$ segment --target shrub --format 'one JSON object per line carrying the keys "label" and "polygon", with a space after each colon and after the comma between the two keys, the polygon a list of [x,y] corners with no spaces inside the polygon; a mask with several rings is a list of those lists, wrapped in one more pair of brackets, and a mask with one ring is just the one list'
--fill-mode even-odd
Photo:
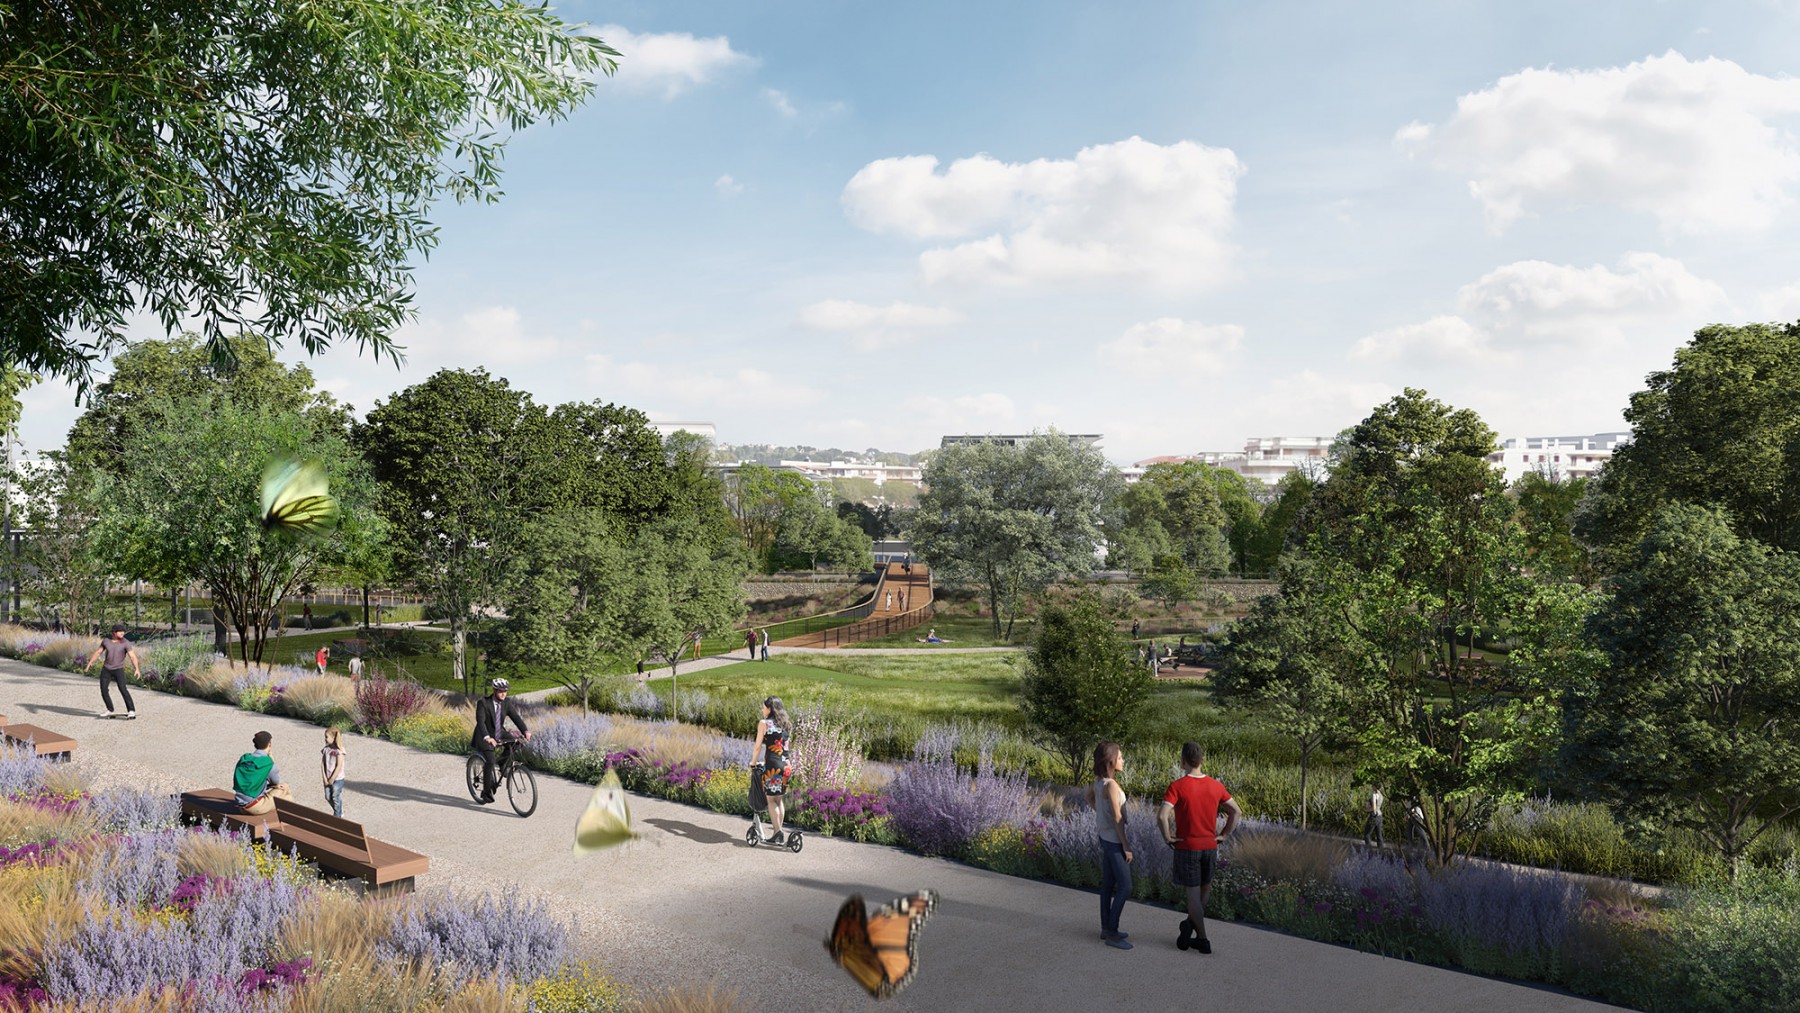
{"label": "shrub", "polygon": [[1303,884],[1334,883],[1336,872],[1349,856],[1351,850],[1347,841],[1319,834],[1305,833],[1275,824],[1245,820],[1228,840],[1231,861],[1266,879],[1289,881]]}
{"label": "shrub", "polygon": [[432,692],[413,681],[400,679],[365,679],[356,685],[355,695],[358,724],[385,736],[397,722],[406,717],[424,711],[435,696]]}
{"label": "shrub", "polygon": [[590,963],[580,962],[563,966],[551,975],[532,982],[527,990],[533,1013],[608,1013],[629,1008],[630,994],[624,987]]}
{"label": "shrub", "polygon": [[1800,969],[1793,956],[1800,951],[1800,867],[1791,862],[1785,869],[1743,871],[1737,884],[1696,890],[1686,895],[1672,914],[1666,949],[1666,977],[1651,984],[1652,1006],[1664,1006],[1672,996],[1681,996],[1692,1010],[1800,1009]]}
{"label": "shrub", "polygon": [[215,657],[211,662],[198,662],[184,672],[176,684],[185,694],[205,699],[218,699],[225,698],[234,685],[240,672],[228,659]]}
{"label": "shrub", "polygon": [[1023,773],[1005,774],[995,771],[986,748],[982,749],[974,777],[967,776],[952,758],[957,738],[954,732],[940,729],[920,740],[913,760],[904,766],[891,785],[890,812],[899,836],[927,855],[957,855],[983,830],[1009,823],[1022,825],[1036,810]]}
{"label": "shrub", "polygon": [[712,810],[733,815],[748,816],[751,811],[748,794],[750,781],[750,772],[742,767],[712,769],[702,785],[697,788],[695,802]]}
{"label": "shrub", "polygon": [[145,681],[163,685],[172,685],[180,675],[195,667],[205,664],[214,656],[213,645],[209,637],[195,634],[160,638],[139,647]]}
{"label": "shrub", "polygon": [[353,718],[356,706],[355,686],[351,680],[337,676],[319,676],[313,675],[296,678],[287,683],[281,698],[283,709],[294,715],[319,724],[329,726],[348,722]]}
{"label": "shrub", "polygon": [[1582,893],[1564,876],[1466,860],[1422,878],[1418,882],[1420,908],[1425,924],[1442,936],[1457,964],[1477,972],[1553,979],[1561,967],[1564,949],[1572,937]]}
{"label": "shrub", "polygon": [[807,791],[800,795],[798,808],[790,814],[789,819],[803,826],[819,830],[827,834],[862,841],[894,842],[895,835],[886,799],[882,795],[829,788],[816,791]]}
{"label": "shrub", "polygon": [[432,962],[457,983],[492,973],[520,983],[546,976],[565,963],[569,932],[541,903],[521,901],[509,894],[497,900],[489,893],[475,899],[446,895],[419,900],[394,912],[390,925],[390,935],[377,948],[377,958]]}
{"label": "shrub", "polygon": [[831,712],[825,700],[821,699],[813,705],[796,708],[792,717],[792,738],[797,755],[795,773],[799,786],[806,792],[850,789],[860,779],[864,750],[844,722]]}
{"label": "shrub", "polygon": [[103,830],[127,835],[176,827],[180,821],[180,799],[163,792],[125,787],[116,787],[96,793],[89,802],[93,817]]}
{"label": "shrub", "polygon": [[394,742],[414,748],[436,752],[459,754],[469,750],[473,735],[473,724],[466,716],[445,712],[424,711],[399,718],[388,731],[388,737]]}
{"label": "shrub", "polygon": [[594,713],[585,714],[570,710],[553,712],[551,717],[534,730],[533,738],[524,747],[527,756],[547,764],[554,764],[582,756],[601,753],[613,727],[613,720],[606,715]]}

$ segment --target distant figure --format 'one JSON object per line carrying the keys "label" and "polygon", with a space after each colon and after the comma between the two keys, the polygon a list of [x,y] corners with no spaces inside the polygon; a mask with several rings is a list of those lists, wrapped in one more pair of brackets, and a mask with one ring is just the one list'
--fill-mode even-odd
{"label": "distant figure", "polygon": [[898,601],[899,605],[899,609],[903,614],[906,610],[906,593],[903,589],[899,594]]}
{"label": "distant figure", "polygon": [[348,670],[353,681],[360,681],[364,667],[364,663],[360,655],[353,655],[348,663]]}
{"label": "distant figure", "polygon": [[884,611],[893,612],[893,602],[894,600],[892,591],[887,591],[884,597]]}
{"label": "distant figure", "polygon": [[1422,850],[1430,851],[1431,843],[1424,813],[1417,799],[1413,799],[1409,803],[1407,812],[1409,836],[1414,844]]}
{"label": "distant figure", "polygon": [[1141,626],[1140,621],[1134,618],[1131,628],[1131,639],[1136,640],[1140,638],[1141,630]]}
{"label": "distant figure", "polygon": [[769,649],[770,641],[768,628],[763,628],[760,633],[760,660],[765,662],[769,660]]}
{"label": "distant figure", "polygon": [[747,660],[755,660],[758,641],[756,631],[748,628],[745,632],[745,644],[747,652]]}
{"label": "distant figure", "polygon": [[935,628],[931,628],[927,637],[920,642],[933,643],[944,643],[945,641],[940,638]]}
{"label": "distant figure", "polygon": [[90,671],[95,662],[104,656],[101,677],[101,691],[106,710],[103,716],[114,717],[114,709],[110,693],[110,684],[116,680],[123,702],[127,709],[126,719],[137,718],[133,701],[125,682],[124,666],[127,659],[131,662],[134,676],[141,679],[141,665],[135,648],[125,637],[124,626],[114,626],[111,631],[111,637],[103,642],[90,657],[83,671]]}
{"label": "distant figure", "polygon": [[1380,783],[1373,786],[1362,838],[1363,845],[1368,846],[1372,832],[1377,849],[1384,847],[1383,828],[1382,824],[1384,797]]}
{"label": "distant figure", "polygon": [[904,556],[903,567],[903,572],[910,575],[912,566],[909,552]]}
{"label": "distant figure", "polygon": [[309,603],[303,604],[303,624],[305,630],[310,631],[313,626],[313,613]]}
{"label": "distant figure", "polygon": [[330,656],[330,649],[328,645],[320,647],[315,656],[319,675],[323,676],[326,674]]}

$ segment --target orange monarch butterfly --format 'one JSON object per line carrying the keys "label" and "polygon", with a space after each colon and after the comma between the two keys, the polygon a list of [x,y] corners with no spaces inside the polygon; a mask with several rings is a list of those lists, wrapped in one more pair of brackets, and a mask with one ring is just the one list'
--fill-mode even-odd
{"label": "orange monarch butterfly", "polygon": [[862,895],[852,895],[840,908],[831,936],[825,942],[825,946],[837,963],[844,968],[876,999],[891,998],[910,983],[917,969],[916,945],[921,927],[935,908],[937,896],[932,890],[921,890],[912,895],[900,897],[868,915]]}

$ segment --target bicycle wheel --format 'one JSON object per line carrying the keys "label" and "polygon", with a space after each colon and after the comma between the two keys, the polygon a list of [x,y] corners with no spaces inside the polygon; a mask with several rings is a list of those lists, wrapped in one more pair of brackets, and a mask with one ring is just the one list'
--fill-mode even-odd
{"label": "bicycle wheel", "polygon": [[481,793],[484,762],[482,756],[478,754],[472,754],[467,758],[466,767],[466,778],[467,788],[472,800],[479,802]]}
{"label": "bicycle wheel", "polygon": [[534,776],[529,768],[521,764],[513,766],[507,777],[506,788],[509,802],[516,813],[522,817],[529,817],[535,810],[537,803],[537,794]]}

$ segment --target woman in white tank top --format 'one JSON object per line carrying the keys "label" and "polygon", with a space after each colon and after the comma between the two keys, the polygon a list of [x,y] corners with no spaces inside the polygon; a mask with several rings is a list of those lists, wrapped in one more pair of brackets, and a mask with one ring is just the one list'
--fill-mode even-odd
{"label": "woman in white tank top", "polygon": [[1084,791],[1085,800],[1095,809],[1101,859],[1102,882],[1100,895],[1101,905],[1102,939],[1107,945],[1121,949],[1132,949],[1125,933],[1119,930],[1119,919],[1126,902],[1132,894],[1132,883],[1129,864],[1133,856],[1127,845],[1128,838],[1125,831],[1124,794],[1114,777],[1124,769],[1122,751],[1117,743],[1108,741],[1100,744],[1095,749],[1093,766],[1095,779]]}

